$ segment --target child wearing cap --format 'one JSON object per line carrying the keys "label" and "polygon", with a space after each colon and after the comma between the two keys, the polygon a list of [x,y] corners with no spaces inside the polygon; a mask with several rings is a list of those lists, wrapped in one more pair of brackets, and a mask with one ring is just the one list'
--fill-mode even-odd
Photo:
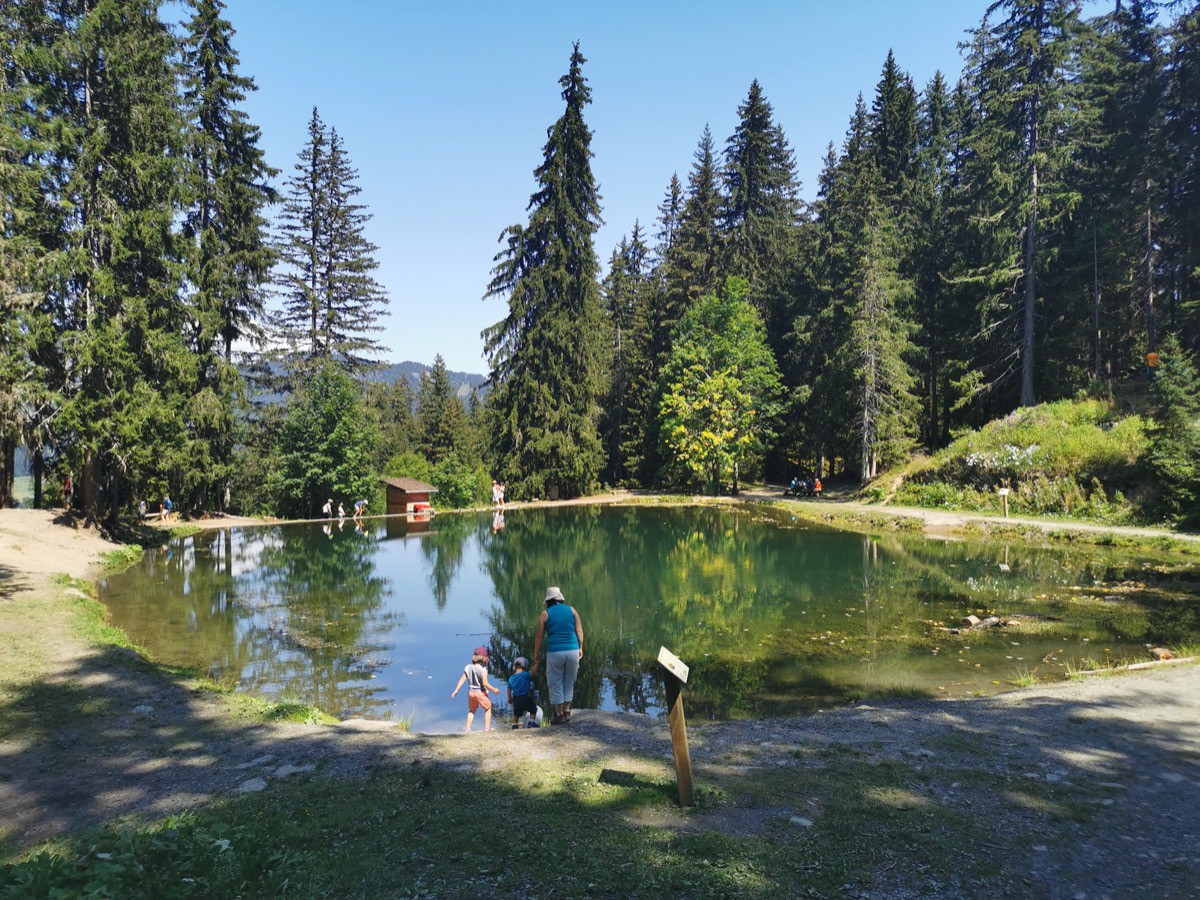
{"label": "child wearing cap", "polygon": [[514,673],[508,680],[508,700],[513,709],[513,721],[512,728],[517,729],[521,727],[521,715],[525,716],[525,726],[530,727],[529,716],[537,716],[538,709],[534,699],[532,679],[528,669],[528,660],[523,657],[518,657],[514,662]]}
{"label": "child wearing cap", "polygon": [[491,716],[492,704],[486,692],[500,693],[500,689],[491,685],[488,680],[487,666],[488,660],[488,650],[484,645],[475,649],[471,662],[466,666],[451,696],[455,697],[465,682],[468,684],[468,712],[466,718],[465,731],[471,732],[476,709],[484,708],[484,731],[491,730]]}

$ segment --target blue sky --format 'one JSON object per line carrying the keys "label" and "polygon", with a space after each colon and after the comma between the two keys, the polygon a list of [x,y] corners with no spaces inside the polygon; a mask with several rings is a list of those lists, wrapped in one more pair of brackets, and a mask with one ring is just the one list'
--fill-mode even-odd
{"label": "blue sky", "polygon": [[258,83],[245,108],[263,132],[262,145],[271,164],[290,173],[313,106],[341,135],[360,176],[361,198],[373,214],[366,236],[379,246],[379,278],[390,294],[390,313],[380,339],[388,349],[386,361],[430,362],[440,352],[451,370],[487,373],[479,331],[503,317],[503,301],[482,299],[502,228],[523,220],[548,127],[563,111],[558,79],[566,70],[573,41],[580,42],[594,99],[585,116],[593,132],[594,168],[605,212],[596,247],[602,263],[638,219],[649,233],[673,171],[684,181],[706,122],[720,148],[736,124],[736,109],[757,77],[794,150],[804,198],[811,199],[826,143],[840,143],[859,91],[870,100],[889,47],[921,89],[939,68],[952,83],[962,69],[958,44],[983,16],[986,0],[846,0],[842,2],[605,2],[416,4],[386,0],[226,0],[244,72]]}

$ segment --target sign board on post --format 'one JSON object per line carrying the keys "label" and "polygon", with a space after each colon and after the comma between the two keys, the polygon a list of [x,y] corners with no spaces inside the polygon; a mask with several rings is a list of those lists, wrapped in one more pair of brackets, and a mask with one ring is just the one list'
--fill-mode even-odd
{"label": "sign board on post", "polygon": [[681,807],[694,807],[694,802],[690,758],[681,688],[687,682],[689,667],[666,648],[661,646],[657,660],[664,672],[669,721],[671,732],[680,803]]}

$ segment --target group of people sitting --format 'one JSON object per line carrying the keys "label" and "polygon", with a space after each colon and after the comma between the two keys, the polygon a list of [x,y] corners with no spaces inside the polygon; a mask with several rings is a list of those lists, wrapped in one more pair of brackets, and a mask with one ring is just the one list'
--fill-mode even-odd
{"label": "group of people sitting", "polygon": [[823,489],[820,478],[809,475],[792,477],[789,486],[785,491],[785,495],[797,496],[820,497]]}

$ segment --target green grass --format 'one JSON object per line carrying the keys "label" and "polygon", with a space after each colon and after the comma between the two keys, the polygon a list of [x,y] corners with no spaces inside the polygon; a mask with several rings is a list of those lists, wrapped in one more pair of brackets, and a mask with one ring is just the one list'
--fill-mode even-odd
{"label": "green grass", "polygon": [[[277,784],[264,794],[226,800],[193,814],[138,828],[112,828],[45,845],[0,871],[0,892],[18,896],[109,896],[132,897],[219,896],[535,896],[607,896],[772,897],[784,893],[841,894],[846,883],[869,892],[891,868],[986,881],[996,874],[1002,854],[962,854],[962,846],[1015,844],[992,823],[934,798],[906,764],[830,754],[821,757],[821,767],[772,767],[736,785],[698,783],[698,809],[682,813],[675,807],[673,779],[579,763],[569,769],[552,763],[518,766],[494,775],[474,775],[428,766],[407,766],[354,782],[319,778]],[[745,833],[724,834],[720,828],[736,808],[759,823]],[[999,791],[1004,785],[995,778],[980,780],[979,790]]]}
{"label": "green grass", "polygon": [[114,550],[106,552],[101,556],[103,571],[107,574],[115,574],[121,572],[140,561],[144,554],[144,548],[138,545],[126,544]]}

